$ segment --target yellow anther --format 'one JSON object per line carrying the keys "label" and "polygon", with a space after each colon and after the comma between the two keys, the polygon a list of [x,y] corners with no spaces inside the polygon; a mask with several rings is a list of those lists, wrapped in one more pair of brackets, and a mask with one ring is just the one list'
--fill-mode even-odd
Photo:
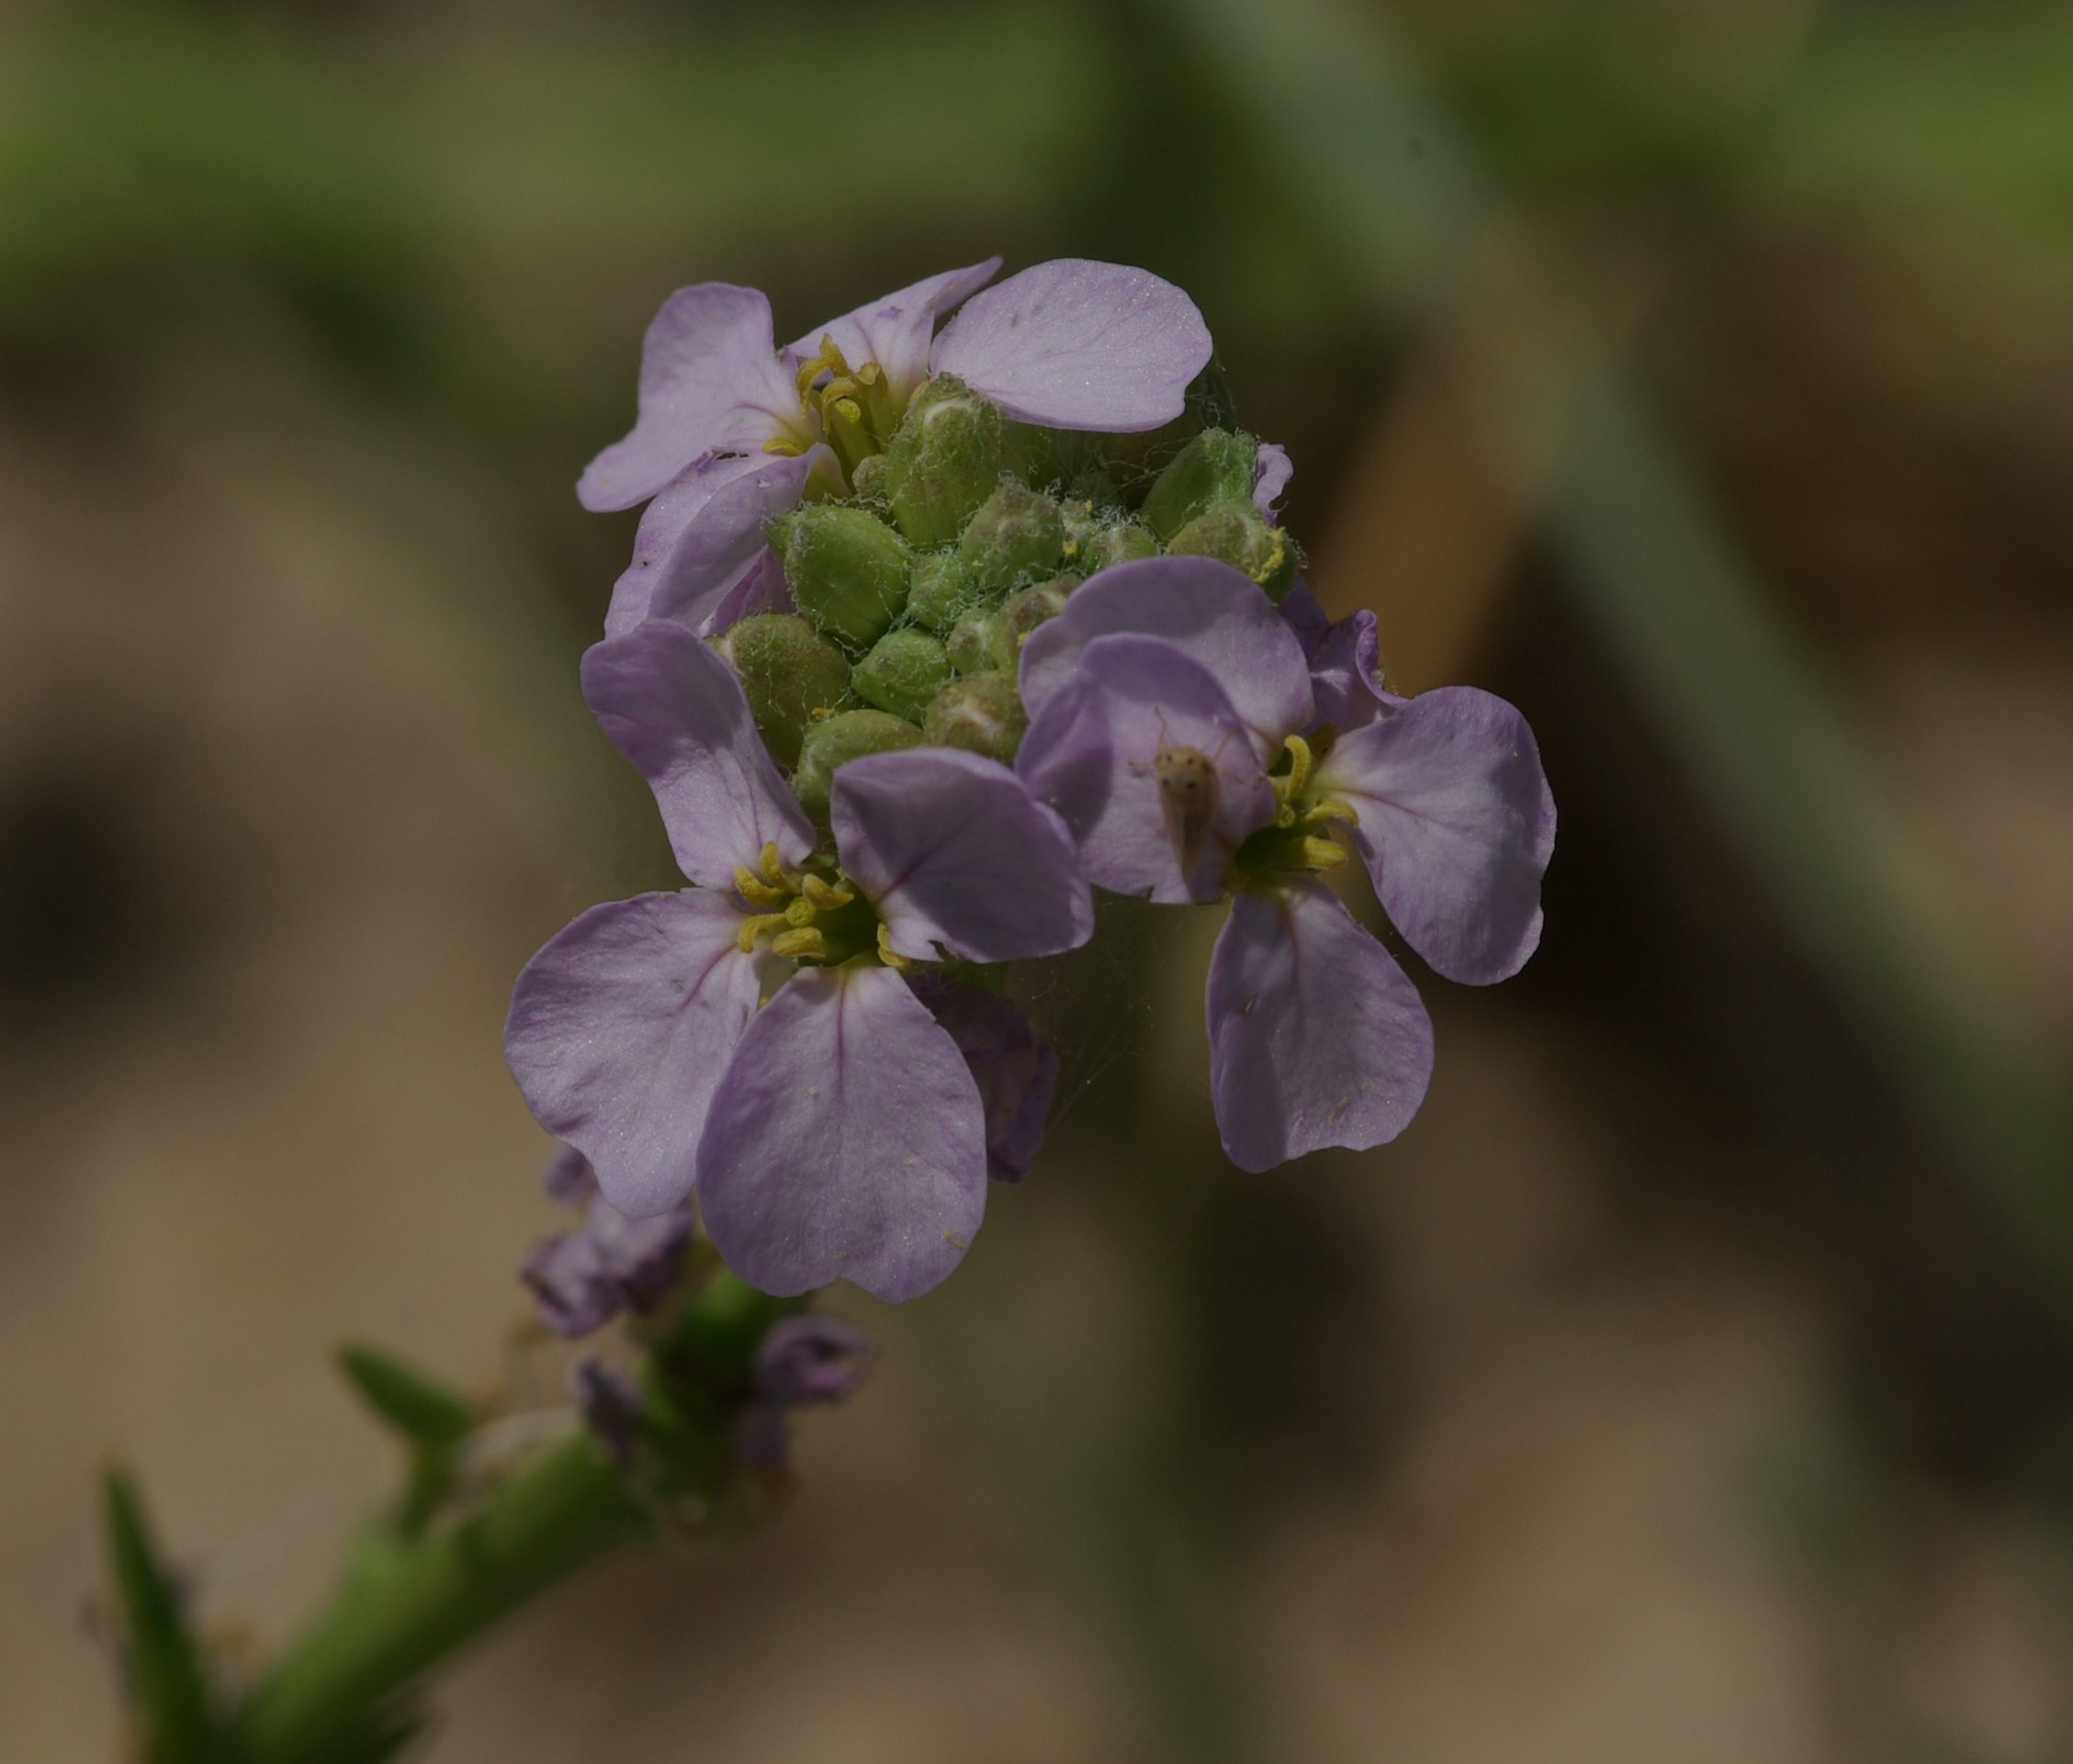
{"label": "yellow anther", "polygon": [[1331,868],[1345,862],[1347,855],[1344,848],[1333,840],[1314,836],[1307,836],[1301,841],[1303,862],[1310,868],[1322,870]]}
{"label": "yellow anther", "polygon": [[756,905],[775,906],[785,898],[783,891],[765,882],[745,867],[738,866],[733,874],[738,892],[746,899]]}
{"label": "yellow anther", "polygon": [[1303,825],[1320,825],[1328,821],[1338,821],[1349,826],[1358,825],[1358,814],[1352,806],[1340,799],[1325,798],[1315,803],[1303,815]]}
{"label": "yellow anther", "polygon": [[759,854],[759,871],[767,883],[787,894],[796,892],[787,883],[778,846],[774,841],[767,841]]}
{"label": "yellow anther", "polygon": [[869,388],[877,385],[884,377],[882,368],[874,362],[867,362],[856,370],[854,377],[862,387]]}
{"label": "yellow anther", "polygon": [[751,953],[759,938],[766,933],[784,930],[788,923],[783,914],[751,916],[744,918],[738,931],[738,945],[742,953]]}
{"label": "yellow anther", "polygon": [[820,911],[833,912],[852,903],[855,898],[854,891],[838,884],[831,884],[819,876],[809,873],[802,878],[802,891],[806,899]]}
{"label": "yellow anther", "polygon": [[1301,797],[1306,792],[1313,774],[1314,760],[1309,745],[1301,736],[1290,735],[1285,739],[1285,746],[1290,757],[1290,769],[1288,774],[1288,796],[1292,799]]}
{"label": "yellow anther", "polygon": [[815,380],[825,371],[839,376],[848,376],[851,370],[830,334],[824,334],[816,354],[801,364],[796,376],[796,388],[802,406],[807,405],[809,393]]}
{"label": "yellow anther", "polygon": [[773,938],[771,945],[772,952],[780,958],[795,960],[804,958],[823,956],[826,952],[826,941],[820,930],[810,927],[800,927],[784,931]]}
{"label": "yellow anther", "polygon": [[877,947],[879,955],[884,965],[898,970],[907,968],[910,960],[893,949],[890,938],[890,927],[882,921],[877,927]]}
{"label": "yellow anther", "polygon": [[828,407],[852,425],[862,425],[863,415],[862,406],[854,398],[839,397],[830,400]]}
{"label": "yellow anther", "polygon": [[799,896],[790,901],[783,910],[783,916],[786,924],[794,927],[809,927],[816,918],[816,909],[809,900]]}

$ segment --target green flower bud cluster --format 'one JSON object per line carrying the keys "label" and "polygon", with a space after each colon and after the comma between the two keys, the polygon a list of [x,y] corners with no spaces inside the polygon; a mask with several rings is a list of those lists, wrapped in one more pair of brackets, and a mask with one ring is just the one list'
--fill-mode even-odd
{"label": "green flower bud cluster", "polygon": [[1089,577],[1124,563],[1167,554],[1213,556],[1244,570],[1277,600],[1294,579],[1301,560],[1292,543],[1251,501],[1258,444],[1229,425],[1220,388],[1197,389],[1182,420],[1151,435],[1105,436],[1049,432],[1013,422],[952,375],[927,383],[849,499],[812,502],[772,522],[769,532],[799,612],[750,615],[714,639],[739,673],[760,732],[809,813],[825,819],[832,774],[850,758],[923,744],[953,746],[1009,762],[1028,725],[1015,685],[1021,646]]}

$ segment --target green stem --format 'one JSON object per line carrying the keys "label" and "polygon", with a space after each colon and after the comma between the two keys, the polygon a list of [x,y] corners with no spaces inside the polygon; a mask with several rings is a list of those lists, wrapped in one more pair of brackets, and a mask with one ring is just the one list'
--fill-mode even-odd
{"label": "green stem", "polygon": [[380,1532],[368,1534],[334,1601],[255,1691],[240,1720],[237,1755],[242,1764],[321,1764],[361,1745],[370,1724],[437,1666],[538,1593],[591,1562],[648,1535],[651,1518],[587,1432],[560,1442],[500,1485],[479,1511],[451,1529],[408,1541]]}

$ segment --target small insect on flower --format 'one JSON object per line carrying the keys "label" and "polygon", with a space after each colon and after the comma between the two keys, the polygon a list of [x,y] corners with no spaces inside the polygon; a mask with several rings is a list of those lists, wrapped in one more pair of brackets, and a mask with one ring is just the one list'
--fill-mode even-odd
{"label": "small insect on flower", "polygon": [[1219,763],[1230,738],[1228,734],[1212,753],[1171,739],[1161,714],[1161,740],[1148,769],[1139,764],[1132,768],[1141,773],[1148,770],[1158,786],[1163,818],[1184,875],[1192,875],[1217,819],[1221,798]]}

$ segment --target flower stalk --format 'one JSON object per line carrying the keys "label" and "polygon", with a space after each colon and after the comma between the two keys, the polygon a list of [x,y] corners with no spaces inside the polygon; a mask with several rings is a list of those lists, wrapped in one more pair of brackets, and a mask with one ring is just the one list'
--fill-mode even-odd
{"label": "flower stalk", "polygon": [[[346,1354],[348,1380],[409,1445],[403,1494],[379,1507],[352,1545],[335,1592],[305,1630],[241,1698],[224,1691],[182,1609],[178,1578],[159,1561],[134,1488],[120,1475],[109,1483],[110,1537],[123,1611],[123,1650],[141,1756],[152,1764],[376,1764],[395,1755],[420,1725],[414,1699],[436,1671],[504,1620],[598,1560],[663,1536],[742,1526],[761,1513],[766,1478],[782,1471],[785,1410],[802,1401],[837,1399],[826,1391],[769,1391],[760,1359],[772,1327],[799,1308],[716,1272],[681,1305],[640,1327],[646,1405],[629,1469],[591,1428],[555,1437],[487,1484],[466,1474],[471,1449],[488,1444],[481,1431],[456,1438],[449,1406],[427,1380],[369,1349]],[[445,1472],[434,1498],[427,1500],[425,1439],[436,1434]],[[738,1448],[738,1433],[753,1419],[759,1449],[750,1463]]]}

